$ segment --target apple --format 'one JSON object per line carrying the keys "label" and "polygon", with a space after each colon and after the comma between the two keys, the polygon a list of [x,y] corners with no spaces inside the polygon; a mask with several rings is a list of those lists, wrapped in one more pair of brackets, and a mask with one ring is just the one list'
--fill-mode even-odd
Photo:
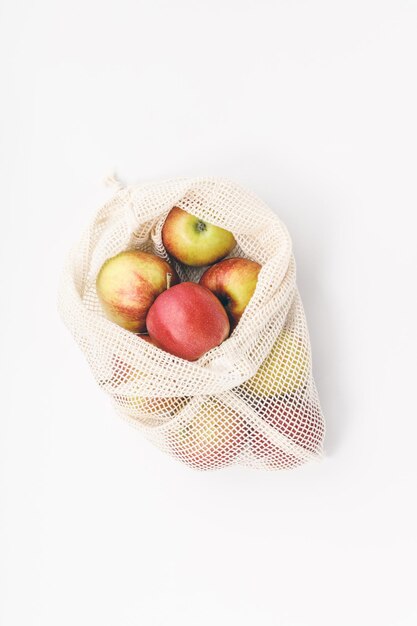
{"label": "apple", "polygon": [[255,290],[261,265],[256,262],[242,258],[229,258],[214,265],[205,271],[200,279],[199,283],[214,293],[226,309],[232,329],[237,325]]}
{"label": "apple", "polygon": [[147,329],[150,336],[160,348],[174,355],[193,362],[198,359],[209,350],[219,345],[229,336],[230,326],[226,312],[218,299],[206,288],[198,284],[190,282],[185,282],[169,288],[157,298],[149,310],[146,320]]}
{"label": "apple", "polygon": [[[137,380],[144,378],[144,374],[134,367],[114,354],[111,362],[112,368],[112,377],[102,382],[109,383],[112,387],[116,388],[124,383]],[[146,343],[157,344],[147,335],[143,334],[141,335],[137,335],[138,339],[145,341]]]}
{"label": "apple", "polygon": [[254,376],[244,383],[243,388],[258,397],[277,396],[293,393],[305,385],[309,370],[309,353],[306,343],[292,331],[283,329],[268,356]]}
{"label": "apple", "polygon": [[128,330],[137,333],[145,331],[146,327],[145,323],[147,312],[157,296],[163,292],[170,285],[178,282],[178,276],[169,263],[156,255],[136,250],[131,250],[120,253],[106,261],[99,271],[96,282],[97,294],[108,319]]}
{"label": "apple", "polygon": [[168,215],[163,226],[162,233],[163,244],[170,255],[185,265],[199,267],[210,265],[223,258],[235,247],[236,242],[232,233],[224,229],[209,223],[175,206]]}
{"label": "apple", "polygon": [[175,413],[184,407],[187,402],[186,398],[176,397],[163,398],[154,396],[146,397],[133,396],[124,394],[118,394],[113,397],[116,404],[128,412],[129,416],[151,426],[155,426],[164,422],[175,415]]}
{"label": "apple", "polygon": [[156,344],[148,334],[143,333],[137,335],[138,337],[139,338],[143,340],[147,343],[149,343],[153,345],[157,345]]}
{"label": "apple", "polygon": [[[113,354],[111,361],[111,370],[112,374],[110,378],[100,380],[101,386],[108,385],[116,389],[121,384],[129,380],[134,380],[144,376],[140,372],[115,354]],[[150,343],[156,346],[156,343],[148,335],[142,334],[138,334],[137,337],[147,343]]]}
{"label": "apple", "polygon": [[141,339],[147,343],[148,343],[157,347],[159,347],[156,341],[153,339],[147,334],[139,334],[136,336]]}
{"label": "apple", "polygon": [[[136,418],[150,425],[156,425],[163,422],[167,418],[171,417],[186,404],[187,400],[181,397],[165,398],[154,396],[134,396],[121,393],[113,397],[116,404],[129,412],[130,417]],[[131,382],[142,378],[144,374],[128,365],[116,356],[113,361],[113,375],[109,382],[116,387],[120,386],[122,383]],[[137,335],[141,340],[154,345],[158,345],[147,334]]]}
{"label": "apple", "polygon": [[[311,453],[319,453],[324,435],[324,427],[319,410],[309,402],[288,397],[269,401],[256,410],[263,420],[290,440]],[[301,465],[304,461],[293,454],[283,450],[277,445],[272,443],[264,434],[258,432],[252,427],[250,439],[250,448],[255,457],[263,459],[268,467],[282,469]]]}
{"label": "apple", "polygon": [[231,464],[243,448],[247,431],[245,423],[236,411],[224,405],[218,400],[210,398],[199,407],[195,416],[188,423],[181,425],[170,434],[170,447],[173,454],[186,464],[197,469],[215,469]]}

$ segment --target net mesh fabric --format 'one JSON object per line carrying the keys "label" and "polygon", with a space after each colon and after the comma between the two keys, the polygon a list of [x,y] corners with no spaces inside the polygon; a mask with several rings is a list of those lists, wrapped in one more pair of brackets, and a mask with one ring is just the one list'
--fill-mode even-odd
{"label": "net mesh fabric", "polygon": [[[59,309],[64,320],[83,352],[99,385],[111,398],[118,413],[137,427],[159,448],[197,469],[213,469],[236,463],[256,468],[287,469],[320,457],[322,453],[324,422],[312,374],[310,345],[304,312],[297,288],[295,266],[289,234],[280,219],[255,195],[227,180],[210,178],[183,178],[121,188],[98,213],[79,243],[72,249],[63,273],[59,296]],[[98,272],[105,260],[126,249],[138,249],[157,254],[173,264],[181,280],[198,281],[205,269],[185,267],[169,257],[164,247],[161,234],[165,218],[175,205],[202,219],[233,232],[237,243],[229,257],[241,256],[262,264],[255,292],[235,330],[228,339],[195,362],[190,362],[166,353],[106,319],[97,296],[95,283]]]}

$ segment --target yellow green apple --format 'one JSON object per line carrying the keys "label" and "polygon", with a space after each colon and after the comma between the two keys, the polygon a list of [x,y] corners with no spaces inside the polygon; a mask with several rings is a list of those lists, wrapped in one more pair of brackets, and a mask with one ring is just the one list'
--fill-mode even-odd
{"label": "yellow green apple", "polygon": [[284,329],[280,334],[267,358],[260,367],[255,375],[246,382],[243,387],[250,393],[259,397],[273,397],[295,392],[306,384],[309,367],[309,351],[304,341],[292,331]]}
{"label": "yellow green apple", "polygon": [[140,397],[121,394],[118,394],[113,397],[116,404],[126,410],[131,417],[145,421],[151,425],[159,423],[172,416],[186,404],[187,400],[184,398],[163,398],[155,396],[149,397]]}
{"label": "yellow green apple", "polygon": [[174,207],[168,215],[163,226],[162,237],[164,245],[169,254],[182,263],[189,266],[201,267],[212,264],[228,255],[237,243],[232,233],[222,228],[209,223],[185,211],[178,207]]}
{"label": "yellow green apple", "polygon": [[232,463],[244,446],[247,428],[241,416],[234,410],[226,406],[218,400],[211,398],[200,406],[192,420],[174,431],[170,434],[170,445],[172,453],[186,464],[197,469],[215,469]]}

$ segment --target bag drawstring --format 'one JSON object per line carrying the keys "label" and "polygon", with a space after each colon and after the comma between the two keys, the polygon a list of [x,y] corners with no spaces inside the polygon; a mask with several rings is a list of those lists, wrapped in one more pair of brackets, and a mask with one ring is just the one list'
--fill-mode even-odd
{"label": "bag drawstring", "polygon": [[108,187],[113,187],[117,191],[118,191],[125,187],[125,186],[117,177],[115,173],[113,173],[106,176],[103,181],[104,185]]}

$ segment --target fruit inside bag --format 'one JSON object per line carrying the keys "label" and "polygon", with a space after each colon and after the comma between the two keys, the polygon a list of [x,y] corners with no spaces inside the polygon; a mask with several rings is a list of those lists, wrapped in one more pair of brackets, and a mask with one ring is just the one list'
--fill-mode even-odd
{"label": "fruit inside bag", "polygon": [[303,308],[295,283],[295,267],[289,235],[277,216],[255,196],[230,182],[217,179],[179,179],[121,189],[99,213],[85,236],[70,256],[60,290],[60,312],[81,347],[100,386],[110,395],[118,413],[137,427],[159,448],[195,469],[214,469],[237,463],[256,468],[287,469],[321,457],[324,434],[324,422],[312,375],[310,343]]}

